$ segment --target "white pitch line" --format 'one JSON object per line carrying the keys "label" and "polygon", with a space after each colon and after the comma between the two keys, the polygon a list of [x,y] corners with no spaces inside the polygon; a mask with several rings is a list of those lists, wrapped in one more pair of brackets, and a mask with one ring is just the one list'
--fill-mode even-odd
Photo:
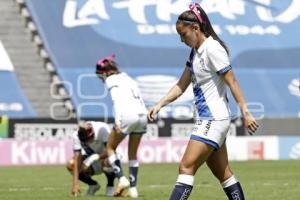
{"label": "white pitch line", "polygon": [[[0,192],[24,192],[33,191],[37,191],[37,190],[37,188],[21,187],[12,187],[10,188],[5,188],[7,189],[0,188]],[[152,185],[147,185],[142,187],[144,187],[154,189],[161,188],[172,187],[175,185],[173,184],[154,184]],[[52,191],[63,190],[62,188],[58,187],[44,187],[40,189],[38,189],[38,190],[47,191]],[[265,183],[261,183],[260,186],[269,187],[278,186],[278,184],[274,184],[269,182],[263,182]],[[195,187],[213,187],[213,185],[208,183],[206,185],[206,183],[204,184],[197,184],[193,186]],[[286,182],[286,183],[279,184],[284,187],[291,186],[291,184]],[[258,186],[258,184],[251,183],[250,186]],[[293,186],[300,186],[300,183],[296,184]]]}
{"label": "white pitch line", "polygon": [[[34,191],[32,190],[37,191],[37,189],[35,188],[23,187],[19,187],[21,188],[9,188],[5,189],[1,188],[0,191],[1,192],[21,192]],[[60,190],[60,189],[52,187],[44,187],[40,190],[45,191],[51,191]]]}

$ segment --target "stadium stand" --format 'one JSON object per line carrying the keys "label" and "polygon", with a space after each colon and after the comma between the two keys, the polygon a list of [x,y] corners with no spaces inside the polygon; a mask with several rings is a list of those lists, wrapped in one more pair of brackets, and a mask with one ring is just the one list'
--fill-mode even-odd
{"label": "stadium stand", "polygon": [[[42,48],[42,42],[37,34],[35,25],[31,22],[29,13],[24,6],[24,2],[19,0],[17,2],[9,0],[4,0],[0,2],[1,15],[0,22],[0,37],[11,60],[15,69],[16,78],[13,80],[12,84],[18,81],[20,84],[20,90],[22,90],[28,99],[28,104],[31,104],[32,108],[32,113],[36,113],[36,116],[41,117],[49,117],[54,114],[57,117],[68,116],[69,112],[65,107],[61,99],[54,99],[50,94],[50,86],[51,78],[49,74],[53,73],[50,64],[47,63],[48,57],[47,53]],[[26,114],[22,117],[32,117],[32,114]],[[5,82],[1,79],[2,84],[6,83],[10,85],[10,82]],[[60,106],[53,107],[53,105],[58,105]],[[42,67],[46,65],[46,69]],[[15,115],[8,115],[12,117]]]}
{"label": "stadium stand", "polygon": [[[111,2],[106,1],[56,0],[51,1],[25,0],[26,5],[41,38],[35,39],[38,41],[42,40],[54,67],[71,97],[72,102],[82,117],[104,116],[107,111],[111,115],[111,101],[105,94],[102,83],[93,76],[95,63],[99,57],[108,55],[115,51],[117,55],[117,62],[121,63],[121,68],[141,81],[140,85],[147,85],[142,78],[154,75],[162,75],[156,82],[168,81],[167,75],[178,77],[182,70],[179,66],[183,66],[189,52],[180,42],[172,27],[175,19],[169,17],[171,12],[166,10],[162,12],[164,4],[157,2],[150,5],[157,9],[156,14],[144,11],[149,7],[145,4],[140,5],[143,9],[138,10],[136,15],[132,13],[133,3]],[[289,90],[289,86],[294,80],[299,78],[300,71],[299,66],[295,59],[299,53],[298,38],[292,42],[287,39],[296,34],[291,27],[299,21],[296,17],[290,17],[284,21],[283,17],[270,23],[267,14],[263,17],[251,10],[254,2],[245,1],[241,3],[245,8],[248,18],[231,17],[230,24],[226,27],[220,26],[229,22],[224,13],[218,13],[210,17],[217,21],[222,37],[230,48],[233,66],[247,98],[253,109],[261,110],[256,114],[269,118],[284,117],[298,117],[300,104],[299,98]],[[149,88],[142,88],[146,96],[154,95],[159,91]],[[231,106],[233,111],[237,112],[236,106],[231,97]],[[146,104],[151,105],[152,101],[145,98]],[[258,25],[252,27],[253,19]],[[234,16],[236,11],[228,9]],[[272,9],[272,5],[263,9]],[[283,14],[289,11],[281,10]],[[26,17],[28,12],[24,12]],[[221,19],[219,15],[224,15]],[[161,92],[161,88],[157,88]]]}
{"label": "stadium stand", "polygon": [[[15,89],[25,101],[24,105],[28,105],[29,112],[18,116],[29,117],[35,116],[39,117],[70,118],[75,117],[79,118],[112,117],[112,103],[103,86],[102,82],[94,76],[94,63],[101,57],[116,53],[117,57],[116,61],[120,64],[121,70],[126,72],[136,79],[142,91],[146,104],[150,106],[166,93],[169,87],[174,84],[182,71],[182,68],[190,51],[181,44],[174,28],[175,17],[180,11],[179,4],[170,5],[162,4],[158,1],[150,5],[141,3],[139,8],[133,8],[134,4],[130,1],[56,0],[49,1],[31,0],[6,0],[0,2],[2,15],[1,21],[0,38],[13,64],[15,70],[9,78],[19,90]],[[208,11],[221,36],[229,47],[233,67],[250,106],[256,116],[261,119],[262,128],[260,134],[298,134],[299,127],[295,121],[300,117],[300,80],[300,69],[298,60],[300,49],[300,39],[297,35],[297,30],[292,27],[299,25],[299,19],[291,13],[293,5],[288,2],[268,3],[264,6],[257,5],[252,1],[240,1],[240,5],[244,6],[244,13],[230,8],[226,8],[228,16],[217,10]],[[193,100],[191,93],[186,95],[160,113],[162,118],[191,118],[192,109],[190,105]],[[232,97],[230,97],[230,105],[234,115],[238,115],[238,109]],[[274,7],[281,8],[272,16],[268,15]],[[210,1],[202,1],[204,5]],[[259,8],[260,12],[252,8]],[[161,9],[165,7],[170,9]]]}
{"label": "stadium stand", "polygon": [[0,39],[0,58],[1,62],[0,67],[0,78],[1,82],[0,87],[0,115],[5,115],[16,118],[23,117],[35,117],[36,115],[30,104],[28,100],[24,95],[19,85],[19,83],[16,77],[13,66],[5,49]]}

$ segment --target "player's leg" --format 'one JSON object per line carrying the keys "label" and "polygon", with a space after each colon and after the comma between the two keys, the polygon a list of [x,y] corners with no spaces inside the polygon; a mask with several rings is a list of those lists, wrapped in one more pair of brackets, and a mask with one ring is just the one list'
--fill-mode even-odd
{"label": "player's leg", "polygon": [[179,169],[179,174],[174,188],[170,197],[170,200],[187,200],[192,190],[194,181],[194,176],[197,170],[207,159],[213,150],[214,148],[211,146],[200,141],[197,141],[193,139],[191,139],[188,144],[180,164]]}
{"label": "player's leg", "polygon": [[123,171],[121,166],[121,162],[117,155],[115,151],[118,146],[123,140],[123,139],[127,136],[113,129],[110,135],[109,136],[107,146],[108,160],[110,165],[113,167],[116,177],[119,178],[123,176]]}
{"label": "player's leg", "polygon": [[[83,156],[83,160],[84,159],[81,165],[79,175],[79,180],[80,180],[88,185],[88,189],[86,193],[86,195],[93,196],[100,188],[101,187],[98,182],[93,179],[92,176],[96,174],[101,174],[102,172],[102,168],[99,160],[94,161],[91,163],[90,164],[90,159],[93,155],[94,154],[87,156]],[[89,163],[89,165],[86,164]]]}
{"label": "player's leg", "polygon": [[214,175],[220,182],[229,200],[234,200],[236,199],[241,200],[245,200],[242,188],[240,184],[231,171],[228,162],[228,158],[226,146],[226,143],[224,142],[220,149],[212,153],[206,162],[208,166],[211,170]]}
{"label": "player's leg", "polygon": [[72,175],[73,171],[74,165],[74,160],[72,159],[70,160],[66,163],[66,168]]}
{"label": "player's leg", "polygon": [[129,167],[129,176],[130,184],[129,193],[130,197],[137,198],[138,196],[137,187],[136,189],[137,184],[138,172],[139,167],[139,163],[137,159],[137,153],[140,142],[142,137],[142,133],[131,133],[129,137],[128,149]]}
{"label": "player's leg", "polygon": [[121,162],[115,151],[117,147],[123,140],[126,136],[126,135],[122,133],[115,130],[113,130],[109,136],[107,147],[108,158],[109,164],[113,167],[115,175],[119,180],[118,186],[114,194],[114,196],[119,196],[125,188],[128,188],[130,184],[127,178],[124,176],[121,164]]}
{"label": "player's leg", "polygon": [[114,189],[114,184],[115,174],[112,170],[111,172],[104,172],[105,175],[107,180],[106,193],[107,196],[113,196],[115,188]]}
{"label": "player's leg", "polygon": [[114,183],[115,177],[116,177],[114,172],[113,169],[109,163],[108,158],[104,158],[106,159],[101,159],[101,161],[102,169],[105,175],[107,180],[106,191],[106,195],[109,196],[113,196],[114,192]]}

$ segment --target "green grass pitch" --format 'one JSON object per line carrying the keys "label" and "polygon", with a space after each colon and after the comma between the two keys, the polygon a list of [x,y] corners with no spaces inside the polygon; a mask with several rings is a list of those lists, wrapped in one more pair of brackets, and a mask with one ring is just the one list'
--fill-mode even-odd
{"label": "green grass pitch", "polygon": [[[245,195],[247,200],[295,200],[300,199],[300,160],[296,161],[258,161],[236,162],[231,162],[231,167],[241,182],[244,189]],[[70,196],[71,186],[71,176],[63,166],[47,166],[31,167],[0,167],[0,200],[56,200],[75,199]],[[140,170],[138,184],[138,188],[140,196],[138,199],[153,200],[167,200],[177,177],[177,172],[178,164],[142,164]],[[194,200],[204,199],[207,200],[226,200],[225,195],[217,180],[215,179],[206,166],[202,166],[198,171],[195,182],[195,186],[189,199]],[[101,175],[95,178],[102,184],[101,190],[97,192],[95,197],[78,196],[77,199],[99,199],[104,200],[113,199],[104,196],[105,186],[105,177]],[[87,187],[81,183],[81,189],[84,191]],[[127,167],[124,165],[125,172],[127,175]]]}

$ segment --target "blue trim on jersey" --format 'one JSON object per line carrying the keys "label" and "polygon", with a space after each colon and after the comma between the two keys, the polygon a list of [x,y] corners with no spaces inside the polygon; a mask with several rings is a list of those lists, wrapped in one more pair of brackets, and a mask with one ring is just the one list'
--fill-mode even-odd
{"label": "blue trim on jersey", "polygon": [[[205,100],[204,94],[203,93],[200,87],[195,86],[194,88],[193,86],[193,90],[195,98],[195,102],[196,108],[200,117],[211,118],[209,119],[213,118],[212,114]],[[193,48],[192,50],[189,57],[189,61],[191,65],[187,65],[191,75],[192,80],[193,78],[196,79],[195,76],[195,74],[193,70],[193,58],[195,54],[194,53]]]}
{"label": "blue trim on jersey", "polygon": [[192,65],[188,60],[186,63],[186,66],[190,68]]}
{"label": "blue trim on jersey", "polygon": [[192,48],[189,56],[189,60],[191,64],[192,62],[194,57],[194,53],[195,54],[193,49]]}
{"label": "blue trim on jersey", "polygon": [[81,145],[84,150],[86,154],[87,155],[91,155],[95,153],[95,152],[88,144],[81,142]]}
{"label": "blue trim on jersey", "polygon": [[192,71],[193,63],[192,65],[193,61],[194,53],[193,48],[190,53],[188,61],[186,63],[187,68],[188,67],[191,74],[192,76],[193,73],[193,69]]}
{"label": "blue trim on jersey", "polygon": [[232,66],[230,65],[218,71],[217,72],[218,75],[222,75],[231,70],[232,68]]}
{"label": "blue trim on jersey", "polygon": [[206,102],[203,91],[202,90],[199,86],[195,86],[193,89],[194,94],[195,98],[195,102],[196,108],[200,117],[213,118],[213,116]]}
{"label": "blue trim on jersey", "polygon": [[218,144],[215,142],[211,140],[195,135],[191,135],[190,139],[197,140],[195,141],[200,141],[213,147],[216,149],[219,149],[220,148]]}

